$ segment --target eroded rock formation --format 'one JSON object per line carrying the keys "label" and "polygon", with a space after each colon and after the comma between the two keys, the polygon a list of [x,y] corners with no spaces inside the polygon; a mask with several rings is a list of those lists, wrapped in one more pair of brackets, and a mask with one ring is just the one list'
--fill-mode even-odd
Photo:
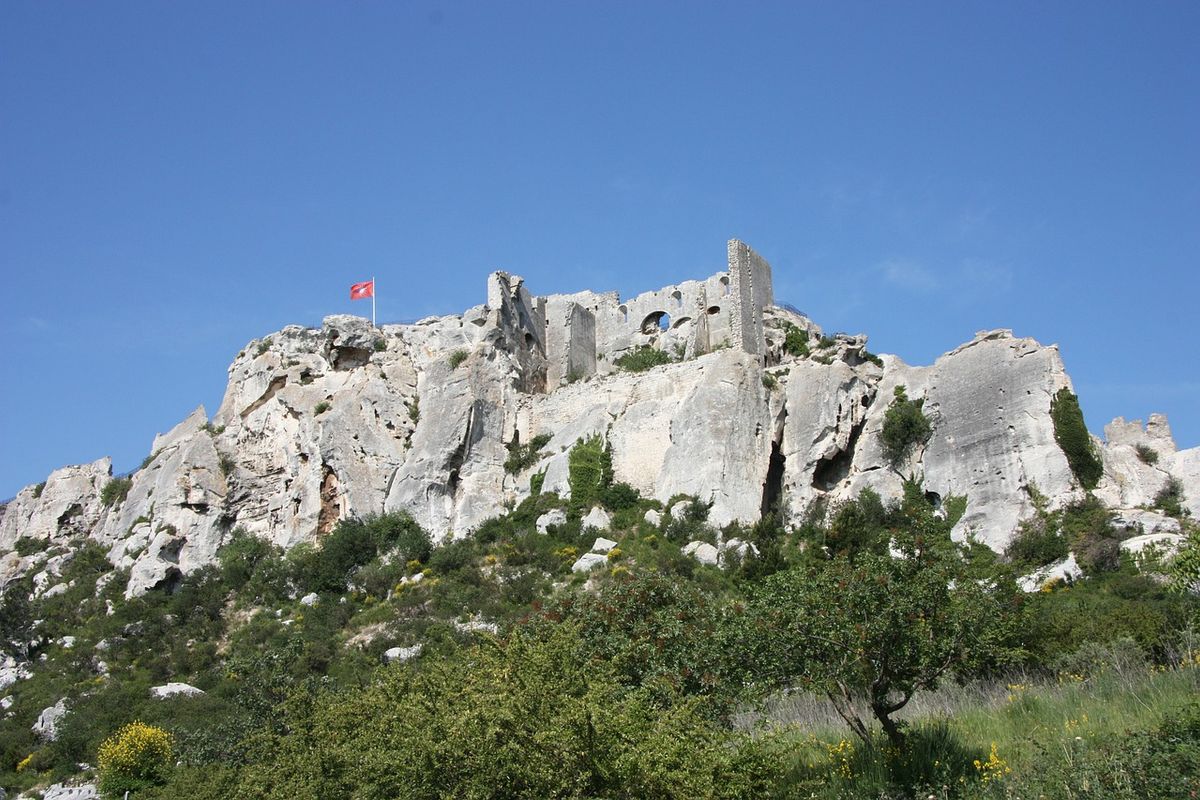
{"label": "eroded rock formation", "polygon": [[[165,585],[212,559],[236,526],[286,547],[317,539],[346,517],[406,509],[437,538],[463,535],[529,494],[532,474],[544,473],[543,490],[568,494],[567,451],[580,439],[599,433],[611,451],[615,477],[664,502],[680,493],[712,501],[712,523],[750,522],[771,509],[794,521],[821,497],[837,502],[870,487],[887,499],[899,496],[905,476],[920,475],[930,496],[966,495],[969,505],[956,531],[1001,550],[1031,509],[1031,489],[1058,505],[1083,495],[1056,440],[1048,408],[1055,392],[1071,385],[1057,349],[1001,330],[985,332],[926,367],[908,366],[894,356],[872,357],[862,336],[821,337],[820,327],[796,310],[775,306],[769,265],[748,246],[730,241],[727,269],[701,281],[690,281],[623,300],[614,292],[535,297],[517,276],[496,272],[488,279],[487,302],[462,314],[378,327],[359,317],[331,316],[316,330],[293,325],[249,345],[232,361],[225,398],[210,421],[201,407],[153,443],[147,463],[131,475],[124,497],[101,499],[112,473],[109,460],[57,470],[41,486],[24,488],[4,509],[0,525],[0,581],[10,580],[40,561],[14,552],[19,539],[34,540],[38,549],[88,536],[105,546],[114,564],[131,568],[130,595]],[[1147,426],[1115,420],[1100,443],[1105,471],[1096,496],[1127,513],[1148,505],[1172,478],[1183,486],[1184,504],[1200,516],[1200,450],[1177,451],[1165,418],[1154,415]],[[897,386],[922,403],[934,432],[899,465],[888,463],[880,443],[884,419]],[[514,475],[504,469],[510,446],[549,436],[536,462]],[[621,358],[647,347],[667,353],[671,362],[637,374],[619,368]],[[43,565],[39,587],[53,587],[52,567]],[[798,353],[789,334],[808,343]]]}

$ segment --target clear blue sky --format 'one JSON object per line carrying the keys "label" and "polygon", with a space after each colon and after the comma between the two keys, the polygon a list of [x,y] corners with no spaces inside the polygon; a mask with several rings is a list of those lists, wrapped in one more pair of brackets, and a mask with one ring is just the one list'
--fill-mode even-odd
{"label": "clear blue sky", "polygon": [[1200,445],[1196,267],[1200,241],[1200,2],[774,3],[75,2],[0,3],[0,268],[3,272],[0,498],[58,467],[112,454],[118,472],[137,466],[153,439],[201,403],[214,413],[224,390],[227,365],[245,342],[291,323],[317,325],[326,313],[370,313],[347,299],[349,283],[378,275],[381,322],[456,312],[484,301],[486,273],[499,267],[525,276],[536,293],[592,288],[633,293],[723,269],[725,239],[744,238],[774,264],[777,297],[803,309],[827,329],[869,333],[872,349],[924,364],[985,328],[1002,327],[1060,346],[1093,432],[1114,416],[1168,412],[1181,446]]}

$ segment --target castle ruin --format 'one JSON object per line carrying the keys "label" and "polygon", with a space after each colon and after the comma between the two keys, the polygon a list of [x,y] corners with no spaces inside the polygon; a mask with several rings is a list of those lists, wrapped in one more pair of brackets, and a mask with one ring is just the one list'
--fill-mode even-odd
{"label": "castle ruin", "polygon": [[575,380],[614,371],[613,361],[644,346],[666,351],[679,358],[689,358],[729,346],[765,358],[763,310],[774,303],[770,264],[746,244],[734,238],[727,243],[728,268],[703,280],[688,281],[643,293],[622,302],[618,292],[597,293],[591,291],[538,297],[530,293],[521,277],[498,271],[489,275],[487,301],[496,329],[502,332],[503,347],[514,355],[521,371],[519,387],[529,392],[546,392]]}

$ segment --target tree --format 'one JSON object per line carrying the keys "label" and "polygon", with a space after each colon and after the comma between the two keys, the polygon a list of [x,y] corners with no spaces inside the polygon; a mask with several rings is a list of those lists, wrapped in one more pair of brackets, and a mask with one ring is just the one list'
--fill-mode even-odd
{"label": "tree", "polygon": [[898,468],[917,445],[922,445],[930,439],[932,428],[929,418],[923,413],[923,399],[910,400],[907,396],[904,386],[896,386],[894,390],[894,400],[885,413],[881,434],[883,452],[892,468]]}
{"label": "tree", "polygon": [[974,581],[958,547],[949,540],[950,521],[938,518],[925,501],[909,498],[899,512],[905,524],[892,531],[892,554],[862,551],[852,560],[844,554],[772,575],[752,592],[742,622],[741,646],[746,663],[754,665],[749,679],[785,687],[797,684],[826,695],[856,735],[869,747],[873,743],[864,708],[881,726],[893,746],[904,746],[902,726],[892,718],[918,691],[936,688],[940,680],[957,670],[968,670],[1004,660],[1016,638],[1016,614],[1021,598],[1011,580]]}
{"label": "tree", "polygon": [[160,728],[136,721],[126,725],[100,745],[98,752],[99,792],[105,797],[120,798],[127,792],[131,793],[166,782],[172,762],[173,738],[170,733]]}

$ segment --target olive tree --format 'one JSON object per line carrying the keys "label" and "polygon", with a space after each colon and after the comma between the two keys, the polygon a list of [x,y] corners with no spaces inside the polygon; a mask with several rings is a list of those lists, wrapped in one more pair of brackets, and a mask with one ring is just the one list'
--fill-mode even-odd
{"label": "olive tree", "polygon": [[862,742],[871,745],[870,718],[874,716],[894,747],[905,743],[902,728],[893,715],[906,706],[917,692],[933,688],[949,674],[1002,661],[1012,650],[1021,595],[1009,579],[973,577],[959,547],[949,541],[949,523],[918,502],[908,502],[902,516],[906,524],[891,531],[890,552],[859,552],[854,560],[843,554],[772,575],[751,591],[741,622],[742,659],[751,666],[748,678],[766,686],[803,687],[825,695]]}

